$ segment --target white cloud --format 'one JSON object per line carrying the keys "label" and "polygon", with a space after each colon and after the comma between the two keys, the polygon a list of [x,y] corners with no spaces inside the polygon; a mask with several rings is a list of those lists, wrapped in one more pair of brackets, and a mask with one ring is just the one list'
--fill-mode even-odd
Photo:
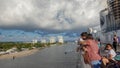
{"label": "white cloud", "polygon": [[21,30],[24,26],[24,30],[29,29],[33,29],[33,31],[36,27],[38,29],[59,30],[69,30],[81,28],[85,27],[85,28],[90,26],[97,25],[99,22],[99,11],[105,8],[106,4],[106,1],[104,0],[0,0],[0,26],[1,26],[5,28],[10,27],[8,28],[13,28],[15,29],[17,25]]}

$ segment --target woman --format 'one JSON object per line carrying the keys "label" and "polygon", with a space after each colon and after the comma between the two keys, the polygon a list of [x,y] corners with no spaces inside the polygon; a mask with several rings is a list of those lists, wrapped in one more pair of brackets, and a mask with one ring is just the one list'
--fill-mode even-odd
{"label": "woman", "polygon": [[102,61],[104,65],[104,68],[109,64],[112,63],[116,62],[115,61],[114,57],[116,56],[116,53],[113,48],[111,44],[107,44],[105,48],[105,50],[109,50],[108,51],[105,57],[102,58]]}
{"label": "woman", "polygon": [[[88,34],[87,40],[82,44],[87,45],[83,48],[86,54],[85,53],[85,57],[87,53],[87,60],[91,66],[93,68],[100,68],[101,64],[101,55],[100,57],[99,52],[98,43],[94,40],[92,35],[90,34]],[[86,61],[86,58],[85,59]]]}
{"label": "woman", "polygon": [[117,51],[118,39],[117,35],[114,35],[113,40],[113,46],[115,50],[116,51]]}

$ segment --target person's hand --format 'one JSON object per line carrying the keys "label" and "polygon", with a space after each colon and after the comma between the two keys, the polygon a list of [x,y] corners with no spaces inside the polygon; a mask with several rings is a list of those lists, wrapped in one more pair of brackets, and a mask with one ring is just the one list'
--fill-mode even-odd
{"label": "person's hand", "polygon": [[82,45],[86,45],[86,42],[85,41],[81,41],[80,44]]}
{"label": "person's hand", "polygon": [[83,47],[84,52],[85,51],[88,51],[86,47]]}

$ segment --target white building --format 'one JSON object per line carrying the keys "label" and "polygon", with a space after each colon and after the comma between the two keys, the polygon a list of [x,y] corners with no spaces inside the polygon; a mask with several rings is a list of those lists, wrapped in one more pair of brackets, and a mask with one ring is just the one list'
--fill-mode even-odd
{"label": "white building", "polygon": [[37,40],[33,40],[32,43],[37,43],[39,41]]}
{"label": "white building", "polygon": [[56,41],[55,37],[50,37],[49,41],[50,39],[50,43],[55,43]]}
{"label": "white building", "polygon": [[41,39],[41,43],[46,43],[48,42],[44,39]]}
{"label": "white building", "polygon": [[58,36],[58,43],[64,43],[64,40],[62,36]]}

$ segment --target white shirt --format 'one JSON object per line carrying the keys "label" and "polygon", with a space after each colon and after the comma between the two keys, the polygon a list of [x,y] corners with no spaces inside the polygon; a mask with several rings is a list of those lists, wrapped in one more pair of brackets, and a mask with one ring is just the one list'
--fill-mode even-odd
{"label": "white shirt", "polygon": [[81,37],[79,41],[84,41]]}
{"label": "white shirt", "polygon": [[112,49],[108,51],[108,56],[111,55],[112,55],[112,59],[114,60],[115,55],[116,57],[116,52]]}
{"label": "white shirt", "polygon": [[83,41],[85,41],[80,37],[78,40],[78,42]]}
{"label": "white shirt", "polygon": [[80,37],[77,42],[79,43],[80,46],[80,42],[85,41]]}

